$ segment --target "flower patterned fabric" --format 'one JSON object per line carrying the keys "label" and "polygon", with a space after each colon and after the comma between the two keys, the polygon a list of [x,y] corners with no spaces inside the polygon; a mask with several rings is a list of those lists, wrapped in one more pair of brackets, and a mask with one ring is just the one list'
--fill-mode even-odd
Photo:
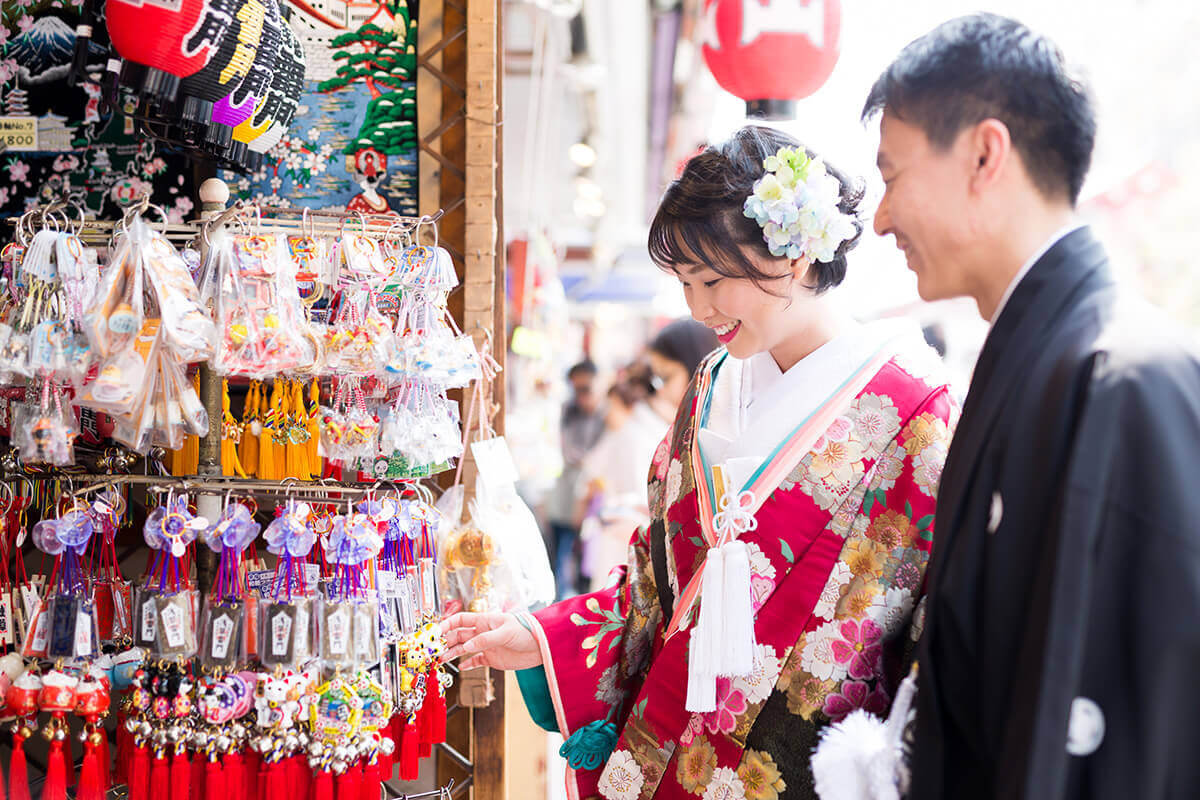
{"label": "flower patterned fabric", "polygon": [[[752,675],[718,681],[716,710],[703,715],[685,712],[689,629],[664,642],[664,615],[651,554],[654,547],[663,547],[667,598],[676,598],[705,558],[690,446],[696,432],[698,399],[692,389],[651,469],[648,490],[652,524],[631,536],[627,566],[618,568],[607,589],[557,604],[534,614],[559,727],[565,736],[615,709],[620,741],[602,770],[568,770],[568,791],[572,798],[675,798],[772,800],[815,797],[808,762],[819,728],[859,708],[885,715],[919,629],[913,624],[933,537],[936,483],[957,412],[945,383],[930,377],[932,352],[923,348],[903,352],[885,364],[756,513],[757,527],[741,535],[749,550],[758,660]],[[701,367],[712,370],[718,355]]]}

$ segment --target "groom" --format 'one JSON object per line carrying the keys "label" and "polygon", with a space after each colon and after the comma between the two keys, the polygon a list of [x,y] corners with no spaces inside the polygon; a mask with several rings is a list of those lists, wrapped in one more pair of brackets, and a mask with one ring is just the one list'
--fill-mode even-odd
{"label": "groom", "polygon": [[1165,327],[1161,315],[1116,289],[1104,249],[1074,213],[1097,133],[1093,105],[1084,87],[1068,75],[1056,45],[1013,20],[983,13],[947,22],[909,45],[873,85],[863,119],[882,115],[878,166],[887,187],[874,221],[879,235],[893,234],[926,300],[971,295],[990,327],[942,476],[920,664],[910,798],[1190,798],[1200,791],[1200,581],[1200,362],[1183,334]]}

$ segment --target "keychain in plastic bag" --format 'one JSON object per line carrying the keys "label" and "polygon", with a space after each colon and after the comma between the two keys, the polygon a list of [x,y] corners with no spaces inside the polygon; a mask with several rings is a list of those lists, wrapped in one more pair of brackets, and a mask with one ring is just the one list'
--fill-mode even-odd
{"label": "keychain in plastic bag", "polygon": [[51,381],[44,381],[39,404],[24,404],[16,407],[13,416],[13,443],[17,446],[23,461],[30,464],[49,464],[55,466],[68,466],[74,464],[73,442],[78,433],[78,426],[70,407],[62,405],[60,389],[52,388]]}

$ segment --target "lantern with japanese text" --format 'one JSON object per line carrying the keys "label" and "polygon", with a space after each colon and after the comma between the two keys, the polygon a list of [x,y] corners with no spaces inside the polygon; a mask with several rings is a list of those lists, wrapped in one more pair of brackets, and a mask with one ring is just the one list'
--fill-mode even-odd
{"label": "lantern with japanese text", "polygon": [[811,95],[828,79],[838,58],[841,15],[839,0],[706,0],[702,50],[706,64],[721,87],[746,101],[747,116],[774,119],[792,118],[795,114],[795,101]]}
{"label": "lantern with japanese text", "polygon": [[[230,92],[228,81],[221,83],[220,78],[236,52],[238,27],[235,15],[239,6],[238,0],[209,0],[204,16],[194,36],[203,41],[213,50],[213,56],[202,69],[184,79],[180,87],[178,107],[183,140],[196,146],[204,142],[207,127],[212,120],[213,104]],[[229,142],[228,129],[225,136],[217,136],[219,149],[227,147]]]}
{"label": "lantern with japanese text", "polygon": [[288,23],[283,25],[283,41],[275,68],[275,75],[264,102],[255,110],[250,122],[257,127],[269,124],[268,128],[249,143],[249,167],[256,170],[261,164],[262,156],[279,142],[290,126],[298,107],[305,76],[306,65],[302,42]]}
{"label": "lantern with japanese text", "polygon": [[207,8],[206,0],[108,0],[105,6],[106,23],[111,43],[125,62],[146,67],[145,72],[135,90],[153,102],[169,102],[174,100],[181,81],[204,67],[212,56],[214,50],[194,35]]}

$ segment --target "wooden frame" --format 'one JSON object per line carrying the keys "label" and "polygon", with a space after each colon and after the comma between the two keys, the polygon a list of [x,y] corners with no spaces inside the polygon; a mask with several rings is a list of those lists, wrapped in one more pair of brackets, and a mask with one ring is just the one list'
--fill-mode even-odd
{"label": "wooden frame", "polygon": [[[482,343],[491,342],[493,356],[503,365],[506,347],[505,296],[501,203],[500,83],[502,72],[500,0],[422,0],[418,20],[417,81],[420,211],[423,215],[441,210],[440,242],[452,255],[462,285],[451,299],[451,311],[464,329]],[[465,674],[448,699],[451,715],[448,727],[449,739],[438,760],[438,781],[441,786],[454,777],[460,786],[470,786],[473,797],[501,800],[507,797],[505,704],[505,681],[480,670]],[[504,378],[485,388],[485,402],[493,429],[503,433]],[[471,486],[476,472],[468,452],[464,466],[464,483]]]}

